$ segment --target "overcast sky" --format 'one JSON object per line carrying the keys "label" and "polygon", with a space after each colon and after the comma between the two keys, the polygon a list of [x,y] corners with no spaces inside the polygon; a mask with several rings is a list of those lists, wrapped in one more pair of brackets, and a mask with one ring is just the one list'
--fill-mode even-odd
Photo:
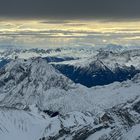
{"label": "overcast sky", "polygon": [[11,46],[15,45],[18,46],[43,47],[50,47],[83,46],[97,46],[111,44],[129,45],[140,46],[140,0],[0,0],[0,46],[6,45]]}
{"label": "overcast sky", "polygon": [[71,19],[75,18],[78,19],[88,18],[93,19],[97,18],[106,19],[134,19],[139,19],[140,17],[140,0],[0,0],[0,15],[1,17],[12,18],[58,18]]}

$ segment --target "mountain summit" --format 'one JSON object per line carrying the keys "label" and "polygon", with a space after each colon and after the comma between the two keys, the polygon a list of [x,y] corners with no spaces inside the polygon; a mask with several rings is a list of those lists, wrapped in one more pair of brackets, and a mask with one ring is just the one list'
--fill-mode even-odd
{"label": "mountain summit", "polygon": [[3,68],[0,71],[0,104],[3,106],[22,108],[26,105],[32,104],[36,104],[39,105],[47,93],[48,90],[52,90],[55,89],[56,91],[60,90],[65,91],[69,89],[70,88],[74,87],[74,85],[71,81],[50,65],[44,59],[40,58],[31,58],[33,59],[25,60],[20,59],[18,60],[14,60],[12,61]]}

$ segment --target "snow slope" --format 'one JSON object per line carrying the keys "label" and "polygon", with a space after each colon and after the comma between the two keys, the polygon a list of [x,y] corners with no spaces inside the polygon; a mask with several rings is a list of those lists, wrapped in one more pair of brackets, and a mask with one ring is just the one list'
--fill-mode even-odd
{"label": "snow slope", "polygon": [[44,130],[47,124],[47,121],[40,116],[35,114],[29,113],[31,112],[26,112],[22,110],[18,110],[9,108],[0,108],[0,139],[3,140],[37,140],[41,137]]}

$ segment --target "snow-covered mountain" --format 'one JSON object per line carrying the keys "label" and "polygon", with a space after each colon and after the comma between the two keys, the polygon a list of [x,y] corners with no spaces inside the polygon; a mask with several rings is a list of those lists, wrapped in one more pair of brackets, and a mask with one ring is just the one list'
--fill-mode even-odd
{"label": "snow-covered mountain", "polygon": [[80,83],[88,87],[90,87],[98,85],[104,85],[109,84],[115,81],[117,81],[121,82],[131,78],[136,74],[140,72],[140,67],[139,63],[140,59],[140,50],[135,50],[119,52],[112,52],[108,51],[100,50],[97,54],[91,57],[80,59],[68,61],[58,62],[57,63],[55,62],[52,63],[54,66],[56,68],[61,72],[72,80],[77,83]]}
{"label": "snow-covered mountain", "polygon": [[[79,48],[75,49],[71,48],[54,48],[52,49],[12,49],[0,50],[0,58],[10,59],[21,58],[26,59],[34,57],[56,57],[63,58],[67,57],[74,58],[85,57],[89,56],[89,54],[91,55],[94,51],[95,50],[91,48],[90,50],[88,49],[83,49]],[[85,52],[87,53],[84,53]]]}
{"label": "snow-covered mountain", "polygon": [[109,44],[106,46],[101,48],[101,50],[104,49],[102,50],[115,52],[120,52],[126,49],[129,49],[120,45],[113,44]]}
{"label": "snow-covered mountain", "polygon": [[40,58],[32,58],[28,60],[29,61],[20,59],[11,61],[11,62],[0,70],[0,102],[1,106],[13,107],[22,108],[26,107],[26,105],[32,104],[34,103],[38,105],[38,106],[41,105],[40,101],[42,101],[45,97],[46,91],[51,92],[54,88],[57,92],[61,91],[63,95],[63,91],[68,90],[74,88],[75,85],[73,84],[71,80],[70,80],[64,76],[45,61],[44,59]]}
{"label": "snow-covered mountain", "polygon": [[2,68],[5,64],[9,63],[12,59],[22,58],[24,59],[28,59],[34,57],[41,57],[45,59],[49,64],[51,64],[62,73],[76,83],[79,83],[84,85],[88,87],[90,87],[98,85],[104,85],[109,84],[116,81],[120,81],[121,82],[131,78],[136,74],[140,72],[140,67],[139,63],[140,59],[140,50],[138,49],[124,49],[124,47],[111,44],[101,49],[87,48],[86,49],[82,48],[69,48],[47,49],[46,50],[40,49],[29,49],[23,50],[13,49],[1,52],[0,55],[0,68]]}
{"label": "snow-covered mountain", "polygon": [[63,140],[61,139],[70,140],[119,140],[117,139],[126,140],[138,140],[140,136],[140,106],[140,75],[137,74],[130,80],[125,81],[121,83],[117,82],[104,86],[99,86],[88,88],[81,85],[77,85],[63,75],[57,70],[41,58],[32,58],[28,60],[17,59],[10,62],[0,70],[0,139],[5,140],[17,139],[26,140]]}

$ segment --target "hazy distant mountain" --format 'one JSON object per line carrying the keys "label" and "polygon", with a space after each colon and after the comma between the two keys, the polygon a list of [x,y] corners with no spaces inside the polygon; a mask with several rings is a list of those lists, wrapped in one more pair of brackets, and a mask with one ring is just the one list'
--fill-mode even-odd
{"label": "hazy distant mountain", "polygon": [[125,50],[125,47],[124,47],[120,45],[113,44],[109,44],[101,49],[108,51],[117,52]]}

